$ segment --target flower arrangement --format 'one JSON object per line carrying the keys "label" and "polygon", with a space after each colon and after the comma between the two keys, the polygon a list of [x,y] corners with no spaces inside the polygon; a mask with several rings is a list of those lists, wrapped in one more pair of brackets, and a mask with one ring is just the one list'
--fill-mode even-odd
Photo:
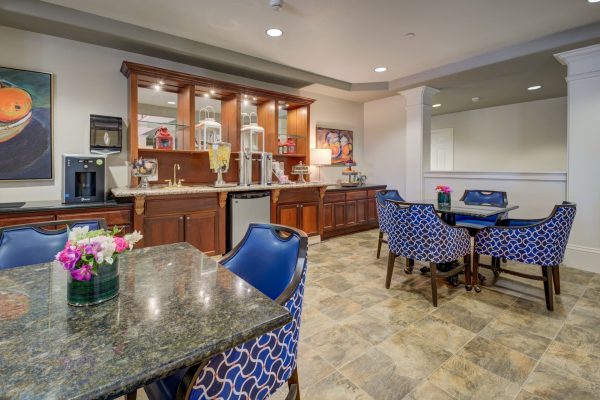
{"label": "flower arrangement", "polygon": [[450,194],[453,191],[451,187],[449,186],[442,185],[438,185],[437,187],[436,185],[435,191],[438,193]]}
{"label": "flower arrangement", "polygon": [[112,231],[104,230],[97,230],[89,231],[89,227],[75,227],[69,233],[68,240],[64,249],[56,255],[55,260],[70,272],[72,279],[79,281],[89,281],[93,275],[97,275],[99,266],[103,264],[113,264],[117,255],[132,249],[134,244],[140,240],[142,236],[139,232],[135,231],[121,237],[115,235],[121,230],[115,227]]}

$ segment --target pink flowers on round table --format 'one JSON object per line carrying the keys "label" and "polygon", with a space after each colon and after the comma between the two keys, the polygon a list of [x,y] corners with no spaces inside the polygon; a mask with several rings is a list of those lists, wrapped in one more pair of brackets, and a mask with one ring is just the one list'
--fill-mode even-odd
{"label": "pink flowers on round table", "polygon": [[448,194],[452,192],[453,191],[451,187],[450,186],[442,185],[438,185],[437,187],[436,185],[435,191],[439,193],[443,193]]}
{"label": "pink flowers on round table", "polygon": [[134,232],[120,237],[115,235],[119,233],[118,227],[111,231],[101,230],[89,231],[89,227],[85,227],[77,227],[70,231],[68,240],[64,249],[56,255],[55,260],[70,272],[72,278],[79,281],[89,281],[102,265],[113,263],[118,255],[128,250],[132,249],[134,244],[143,237],[139,232]]}

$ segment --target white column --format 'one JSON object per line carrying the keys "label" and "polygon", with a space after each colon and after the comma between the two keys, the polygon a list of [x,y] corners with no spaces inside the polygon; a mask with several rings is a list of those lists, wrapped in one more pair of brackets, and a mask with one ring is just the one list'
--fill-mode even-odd
{"label": "white column", "polygon": [[419,200],[423,198],[423,177],[424,168],[428,168],[430,156],[431,108],[433,95],[438,92],[435,88],[424,86],[419,87],[399,92],[406,100],[406,165],[405,172],[406,176],[405,180],[406,184],[406,200]]}
{"label": "white column", "polygon": [[577,203],[577,214],[567,249],[565,265],[600,273],[600,44],[557,54],[555,56],[560,62],[568,67],[567,83],[568,87],[568,128],[567,141],[568,153],[567,196],[568,200]]}

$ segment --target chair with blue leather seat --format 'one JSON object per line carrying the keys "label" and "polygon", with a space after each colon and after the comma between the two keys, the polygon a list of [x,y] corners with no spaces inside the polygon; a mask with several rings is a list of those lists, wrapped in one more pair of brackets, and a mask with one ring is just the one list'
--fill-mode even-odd
{"label": "chair with blue leather seat", "polygon": [[308,237],[304,232],[287,226],[264,224],[251,224],[245,236],[239,244],[220,261],[222,265],[288,310],[292,316],[292,321],[283,327],[246,342],[213,357],[197,366],[183,369],[171,376],[148,385],[144,388],[149,400],[182,399],[265,399],[276,391],[287,382],[289,387],[288,399],[294,399],[299,393],[296,361],[305,277],[307,268],[307,253]]}
{"label": "chair with blue leather seat", "polygon": [[387,206],[386,201],[389,200],[399,201],[403,202],[404,200],[399,194],[398,190],[378,190],[375,195],[376,201],[376,208],[378,217],[379,229],[379,234],[377,250],[377,258],[380,258],[381,249],[383,243],[388,244],[388,240],[384,239],[384,234],[388,234],[388,227],[389,223],[386,214],[386,208]]}
{"label": "chair with blue leather seat", "polygon": [[[477,205],[503,207],[508,204],[507,193],[503,191],[466,190],[465,190],[460,200],[469,205]],[[456,214],[455,219],[456,225],[465,227],[469,229],[470,233],[474,236],[478,230],[486,226],[494,226],[502,216],[501,214],[494,215],[489,217],[478,217]]]}
{"label": "chair with blue leather seat", "polygon": [[[400,255],[408,259],[429,262],[433,305],[437,308],[437,278],[443,278],[453,276],[463,271],[465,275],[465,286],[467,290],[471,290],[470,267],[471,240],[466,228],[452,226],[443,221],[436,212],[432,204],[419,204],[388,201],[390,209],[389,214],[390,219],[389,242],[390,251],[385,286],[389,289],[393,272],[395,258]],[[451,264],[452,268],[445,272],[437,272],[438,264]]]}
{"label": "chair with blue leather seat", "polygon": [[[560,295],[559,265],[562,263],[576,211],[576,204],[563,201],[563,204],[555,206],[550,216],[541,220],[534,220],[528,225],[523,225],[527,220],[518,220],[511,226],[510,221],[506,222],[507,226],[501,226],[487,227],[480,230],[475,237],[474,271],[473,276],[477,278],[477,271],[480,266],[499,273],[503,272],[526,278],[543,281],[546,300],[547,309],[553,311],[553,283],[557,288],[556,293]],[[497,259],[504,258],[521,263],[539,265],[542,270],[542,276],[527,274],[502,268],[498,265],[487,265],[478,263],[481,255],[487,255]],[[476,291],[480,291],[476,278],[473,279]]]}
{"label": "chair with blue leather seat", "polygon": [[[29,224],[10,226],[0,228],[0,269],[16,267],[27,265],[49,262],[53,260],[56,254],[64,248],[68,238],[68,230],[77,227],[88,226],[90,230],[106,229],[106,221],[103,219],[94,219],[92,220],[71,220],[51,221]],[[63,228],[55,229],[53,228],[65,226]]]}

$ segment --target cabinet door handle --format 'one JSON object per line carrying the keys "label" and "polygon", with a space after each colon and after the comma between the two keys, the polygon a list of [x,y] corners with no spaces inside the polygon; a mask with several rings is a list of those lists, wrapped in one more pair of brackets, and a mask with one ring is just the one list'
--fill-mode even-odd
{"label": "cabinet door handle", "polygon": [[300,208],[303,208],[303,205],[300,205]]}
{"label": "cabinet door handle", "polygon": [[187,220],[189,221],[191,219],[190,216],[187,216],[186,219]]}
{"label": "cabinet door handle", "polygon": [[178,218],[180,219],[178,220],[183,220],[183,216],[182,216]]}

